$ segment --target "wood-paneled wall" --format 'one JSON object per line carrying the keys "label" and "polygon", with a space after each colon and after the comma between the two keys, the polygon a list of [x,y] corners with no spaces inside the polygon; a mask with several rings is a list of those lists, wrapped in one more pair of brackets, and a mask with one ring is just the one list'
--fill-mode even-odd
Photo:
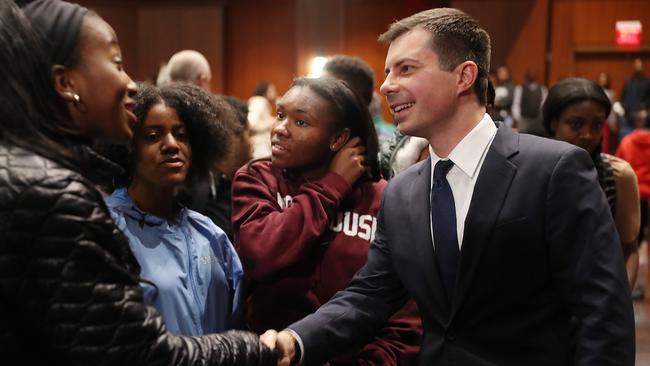
{"label": "wood-paneled wall", "polygon": [[448,6],[448,2],[441,2],[409,1],[407,6],[400,6],[399,2],[387,0],[350,0],[346,5],[345,33],[344,48],[338,52],[362,58],[370,64],[375,74],[375,87],[378,91],[383,81],[387,46],[379,43],[377,39],[380,34],[387,30],[390,24],[396,20],[406,17],[418,11],[437,6]]}
{"label": "wood-paneled wall", "polygon": [[[632,69],[632,60],[637,57],[644,59],[647,71],[650,60],[650,0],[554,0],[553,5],[552,43],[551,52],[550,81],[554,82],[566,76],[578,76],[591,79],[595,79],[600,72],[606,72],[610,75],[616,95],[620,95],[625,80],[630,77]],[[615,45],[615,24],[616,20],[640,20],[644,26],[644,33],[641,46],[635,47],[619,47]]]}
{"label": "wood-paneled wall", "polygon": [[[124,54],[126,67],[135,80],[155,79],[159,66],[176,51],[187,48],[195,49],[205,54],[213,69],[213,91],[248,98],[259,81],[267,80],[277,85],[279,93],[284,92],[294,77],[306,73],[312,56],[345,53],[365,59],[375,70],[378,88],[382,81],[386,47],[375,40],[391,22],[423,9],[439,6],[457,7],[473,15],[492,36],[492,67],[507,64],[515,81],[520,83],[526,70],[531,69],[537,72],[540,80],[552,83],[565,76],[575,75],[594,78],[599,71],[606,71],[611,75],[614,87],[619,93],[623,82],[630,74],[632,58],[640,56],[647,59],[650,54],[650,1],[646,0],[329,0],[140,0],[80,0],[83,4],[96,10],[116,29]],[[614,21],[637,19],[647,26],[642,46],[632,49],[617,48],[614,44]]]}
{"label": "wood-paneled wall", "polygon": [[226,34],[225,71],[223,75],[226,93],[245,99],[251,96],[258,82],[265,80],[275,84],[279,91],[287,89],[296,72],[296,45],[295,19],[296,5],[294,0],[259,1],[249,0],[233,2],[225,7],[226,21]]}
{"label": "wood-paneled wall", "polygon": [[279,93],[285,92],[294,77],[307,74],[312,58],[316,56],[329,56],[342,53],[363,58],[372,66],[376,74],[377,89],[383,76],[383,69],[386,47],[376,41],[377,36],[385,30],[391,22],[420,10],[446,4],[442,1],[422,0],[397,1],[393,0],[331,0],[325,1],[303,0],[280,0],[274,1],[250,0],[228,1],[225,6],[227,43],[225,83],[227,92],[241,98],[248,98],[259,81],[266,80],[275,84]]}
{"label": "wood-paneled wall", "polygon": [[539,82],[543,82],[545,73],[545,45],[547,38],[546,28],[548,0],[453,0],[451,5],[464,11],[475,17],[486,31],[490,34],[492,46],[491,67],[494,71],[500,66],[505,65],[509,67],[512,79],[518,83],[523,82],[526,71],[530,70],[536,72]]}
{"label": "wood-paneled wall", "polygon": [[205,55],[209,62],[213,71],[212,90],[219,93],[225,90],[223,83],[224,57],[224,22],[223,5],[220,1],[196,0],[186,0],[182,1],[172,0],[148,1],[116,0],[79,0],[77,2],[97,12],[114,28],[120,43],[126,68],[132,78],[139,81],[155,81],[160,67],[164,63],[176,52],[183,49],[194,49]]}

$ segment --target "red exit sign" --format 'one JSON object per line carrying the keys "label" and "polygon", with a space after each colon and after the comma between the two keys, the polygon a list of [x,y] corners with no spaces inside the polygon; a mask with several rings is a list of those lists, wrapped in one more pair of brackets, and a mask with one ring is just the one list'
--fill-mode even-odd
{"label": "red exit sign", "polygon": [[616,21],[616,45],[640,45],[641,41],[642,29],[642,25],[640,21],[636,20],[629,20],[625,21]]}

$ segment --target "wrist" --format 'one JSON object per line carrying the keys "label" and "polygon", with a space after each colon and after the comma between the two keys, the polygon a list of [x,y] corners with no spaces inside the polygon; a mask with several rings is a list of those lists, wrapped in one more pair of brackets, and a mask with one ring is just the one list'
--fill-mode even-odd
{"label": "wrist", "polygon": [[291,355],[291,365],[303,365],[304,350],[304,346],[300,337],[296,332],[289,328],[283,330],[291,337],[291,341],[293,346],[293,355]]}
{"label": "wrist", "polygon": [[291,365],[296,365],[301,361],[302,351],[299,342],[294,338],[294,354],[291,361]]}

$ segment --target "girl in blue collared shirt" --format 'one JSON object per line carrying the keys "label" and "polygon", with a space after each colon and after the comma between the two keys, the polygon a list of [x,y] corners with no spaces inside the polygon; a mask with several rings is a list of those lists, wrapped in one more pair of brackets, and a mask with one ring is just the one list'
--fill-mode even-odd
{"label": "girl in blue collared shirt", "polygon": [[121,186],[106,201],[114,221],[129,239],[132,250],[141,265],[141,277],[150,281],[153,285],[143,283],[145,301],[151,302],[161,314],[168,329],[173,333],[183,335],[202,335],[240,327],[240,296],[243,273],[240,261],[226,234],[208,218],[196,212],[180,206],[174,198],[175,189],[189,179],[194,179],[209,171],[218,156],[225,156],[229,135],[227,125],[235,117],[226,102],[193,86],[176,84],[162,87],[143,86],[136,97],[136,122],[132,144],[121,157],[127,173],[121,180]]}

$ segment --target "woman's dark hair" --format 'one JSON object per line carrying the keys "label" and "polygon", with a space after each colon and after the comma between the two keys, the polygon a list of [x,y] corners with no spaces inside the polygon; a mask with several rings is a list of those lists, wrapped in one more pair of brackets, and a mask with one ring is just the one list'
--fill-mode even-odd
{"label": "woman's dark hair", "polygon": [[0,6],[0,43],[2,47],[0,54],[0,96],[0,112],[3,116],[0,120],[0,139],[10,144],[15,145],[56,161],[69,168],[77,170],[81,169],[82,158],[77,150],[84,140],[79,134],[77,127],[68,116],[66,106],[55,90],[51,74],[51,69],[42,39],[12,1],[1,1]]}
{"label": "woman's dark hair", "polygon": [[328,60],[322,69],[331,76],[345,81],[352,90],[359,95],[366,106],[369,106],[372,100],[373,91],[375,79],[373,71],[369,64],[360,58],[346,55],[336,55]]}
{"label": "woman's dark hair", "polygon": [[366,149],[365,153],[368,169],[367,180],[376,181],[380,179],[378,159],[378,143],[376,131],[371,117],[367,107],[356,93],[355,93],[342,81],[338,79],[329,77],[313,78],[308,78],[303,77],[294,79],[291,88],[296,87],[306,87],[325,100],[330,106],[335,118],[334,130],[339,130],[345,128],[349,128],[351,137],[359,137],[362,141]]}
{"label": "woman's dark hair", "polygon": [[106,152],[109,157],[124,167],[125,175],[116,180],[115,187],[128,186],[132,180],[136,161],[134,146],[149,112],[154,105],[162,104],[175,110],[181,120],[185,125],[192,150],[192,159],[187,179],[194,180],[206,177],[219,159],[226,157],[230,144],[236,118],[233,108],[222,98],[216,97],[193,85],[184,83],[174,83],[161,86],[139,85],[139,90],[135,97],[136,104],[135,113],[137,121],[133,128],[134,134],[132,146],[113,146]]}
{"label": "woman's dark hair", "polygon": [[562,79],[550,89],[542,108],[544,126],[549,135],[554,136],[555,134],[551,126],[551,122],[557,119],[566,108],[576,103],[587,101],[592,101],[601,105],[605,110],[605,115],[609,115],[612,107],[611,102],[601,87],[593,81],[586,79],[573,77]]}
{"label": "woman's dark hair", "polygon": [[[88,33],[84,31],[85,27],[83,21],[78,37],[77,42],[70,55],[63,66],[70,68],[78,66],[81,61],[83,48],[86,45],[89,38]],[[83,19],[88,19],[89,17],[93,17],[104,20],[99,14],[92,10],[88,10],[85,15]]]}
{"label": "woman's dark hair", "polygon": [[222,98],[232,107],[236,116],[236,121],[239,122],[234,124],[234,129],[233,131],[235,135],[240,136],[242,135],[248,126],[248,106],[246,102],[236,97],[232,96],[219,96]]}
{"label": "woman's dark hair", "polygon": [[261,81],[261,82],[257,84],[254,91],[254,95],[257,96],[261,96],[265,97],[267,92],[270,85],[271,84],[267,81]]}

